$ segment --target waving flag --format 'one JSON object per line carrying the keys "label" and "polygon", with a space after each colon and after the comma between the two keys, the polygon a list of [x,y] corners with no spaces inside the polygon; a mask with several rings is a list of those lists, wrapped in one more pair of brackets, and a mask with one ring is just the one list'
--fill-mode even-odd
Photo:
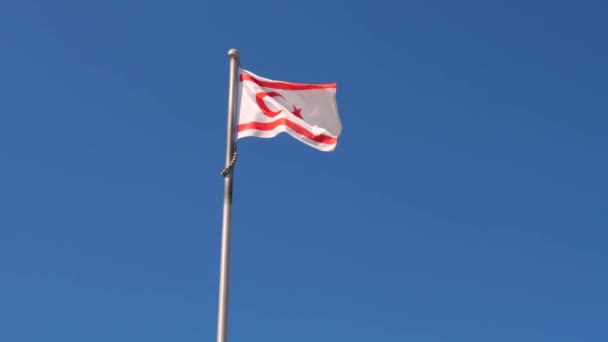
{"label": "waving flag", "polygon": [[281,133],[286,133],[306,144],[319,150],[328,152],[335,150],[342,128],[336,104],[336,84],[304,84],[271,80],[258,76],[247,70],[239,69],[239,78],[237,112],[238,116],[237,139],[247,137],[272,138]]}
{"label": "waving flag", "polygon": [[226,150],[225,167],[220,174],[224,177],[224,194],[220,262],[220,275],[218,300],[217,342],[227,342],[228,318],[228,300],[230,261],[230,248],[232,217],[233,183],[234,169],[237,161],[236,140],[245,137],[273,138],[282,133],[286,133],[312,147],[322,151],[334,151],[342,128],[336,104],[336,84],[304,84],[272,80],[258,76],[240,67],[240,52],[235,49],[229,49],[228,54],[230,61]]}

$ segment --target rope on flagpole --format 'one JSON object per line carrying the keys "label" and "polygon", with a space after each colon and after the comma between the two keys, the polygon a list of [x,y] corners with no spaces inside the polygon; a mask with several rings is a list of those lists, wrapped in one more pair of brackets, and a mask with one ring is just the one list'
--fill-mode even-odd
{"label": "rope on flagpole", "polygon": [[227,167],[221,172],[221,176],[224,177],[225,177],[230,173],[231,173],[237,161],[238,155],[236,148],[236,144],[235,146],[232,158]]}

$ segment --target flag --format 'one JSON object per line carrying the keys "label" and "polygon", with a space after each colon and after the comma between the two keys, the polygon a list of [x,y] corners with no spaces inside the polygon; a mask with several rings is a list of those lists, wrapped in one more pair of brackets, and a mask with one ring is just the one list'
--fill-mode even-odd
{"label": "flag", "polygon": [[281,133],[286,133],[298,140],[318,150],[329,152],[335,150],[342,127],[337,108],[336,97],[336,84],[307,84],[287,82],[272,80],[258,76],[247,70],[239,69],[239,77],[237,111],[238,118],[237,139],[248,137],[272,138]]}

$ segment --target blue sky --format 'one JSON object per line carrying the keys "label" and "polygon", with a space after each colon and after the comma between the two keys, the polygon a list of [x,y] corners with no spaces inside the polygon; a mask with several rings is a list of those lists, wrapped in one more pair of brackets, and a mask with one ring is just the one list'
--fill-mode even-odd
{"label": "blue sky", "polygon": [[241,140],[235,181],[229,341],[433,341],[608,341],[608,311],[608,199],[608,138],[606,4],[600,1],[223,1],[58,1],[8,0],[0,5],[0,341],[211,341],[215,340],[221,216],[228,66],[227,49],[239,48],[243,67],[265,77],[293,82],[338,83],[338,104],[344,130],[335,153],[321,153],[287,136]]}

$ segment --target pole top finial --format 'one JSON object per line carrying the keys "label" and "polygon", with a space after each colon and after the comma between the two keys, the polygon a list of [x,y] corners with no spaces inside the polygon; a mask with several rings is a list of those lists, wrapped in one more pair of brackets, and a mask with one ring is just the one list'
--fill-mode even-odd
{"label": "pole top finial", "polygon": [[236,49],[231,49],[228,51],[228,55],[230,58],[234,58],[238,60],[240,58],[240,54],[238,50]]}

